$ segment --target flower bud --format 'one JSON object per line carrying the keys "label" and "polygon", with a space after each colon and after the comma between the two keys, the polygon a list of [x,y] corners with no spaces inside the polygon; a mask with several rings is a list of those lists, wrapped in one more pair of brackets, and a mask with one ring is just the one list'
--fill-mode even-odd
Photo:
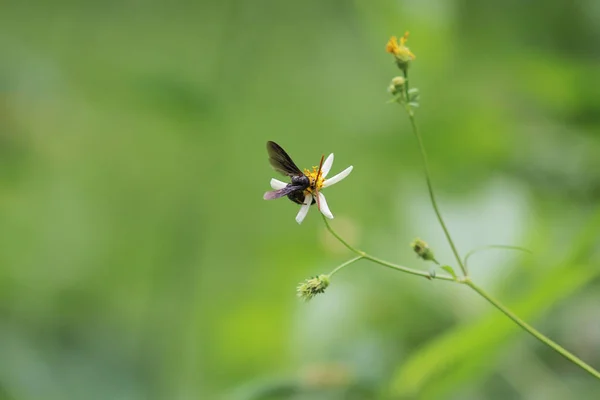
{"label": "flower bud", "polygon": [[406,80],[405,78],[401,76],[396,76],[398,77],[394,77],[391,82],[395,87],[401,87],[405,84]]}
{"label": "flower bud", "polygon": [[323,293],[330,283],[328,275],[323,274],[318,276],[308,279],[298,285],[297,290],[297,296],[306,301],[310,300],[318,294]]}
{"label": "flower bud", "polygon": [[411,243],[411,247],[416,254],[421,258],[426,261],[436,261],[433,252],[429,249],[428,244],[421,239],[417,238]]}
{"label": "flower bud", "polygon": [[391,83],[388,88],[388,92],[394,96],[404,96],[404,86],[406,82],[406,78],[399,76],[397,76],[392,79]]}

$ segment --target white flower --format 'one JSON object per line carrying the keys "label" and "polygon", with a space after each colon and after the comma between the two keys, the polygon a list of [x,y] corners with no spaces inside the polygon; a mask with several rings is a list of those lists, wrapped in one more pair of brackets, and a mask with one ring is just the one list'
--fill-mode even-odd
{"label": "white flower", "polygon": [[[339,182],[349,175],[353,168],[353,165],[347,168],[338,174],[328,179],[326,177],[330,171],[334,160],[334,155],[330,154],[324,162],[319,173],[317,167],[313,167],[312,171],[305,169],[304,174],[310,179],[310,186],[304,191],[305,199],[296,217],[296,221],[300,224],[305,218],[314,199],[321,213],[328,218],[333,219],[334,217],[330,210],[325,197],[320,190],[331,186]],[[280,190],[287,187],[287,183],[275,179],[271,179],[271,187],[275,190]],[[315,199],[315,193],[317,197]]]}

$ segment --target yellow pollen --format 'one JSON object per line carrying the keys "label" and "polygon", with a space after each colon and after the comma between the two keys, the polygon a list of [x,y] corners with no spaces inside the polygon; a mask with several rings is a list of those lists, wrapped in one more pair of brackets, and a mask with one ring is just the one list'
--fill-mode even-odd
{"label": "yellow pollen", "polygon": [[392,36],[386,45],[386,50],[388,53],[395,54],[399,46],[398,45],[397,37],[393,36]]}
{"label": "yellow pollen", "polygon": [[407,41],[409,36],[409,32],[407,30],[404,35],[400,39],[400,46],[405,46],[406,41]]}
{"label": "yellow pollen", "polygon": [[317,175],[318,171],[318,167],[312,166],[312,171],[308,169],[304,169],[304,174],[308,177],[310,182],[310,186],[305,190],[309,193],[313,194],[315,190],[320,190],[323,185],[324,179],[322,175],[322,171]]}

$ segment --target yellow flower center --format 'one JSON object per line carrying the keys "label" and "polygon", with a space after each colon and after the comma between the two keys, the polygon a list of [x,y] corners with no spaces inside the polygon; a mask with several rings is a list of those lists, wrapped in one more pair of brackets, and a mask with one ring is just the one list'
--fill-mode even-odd
{"label": "yellow flower center", "polygon": [[304,169],[304,174],[308,177],[310,182],[310,186],[305,191],[312,194],[316,191],[320,190],[322,187],[324,182],[324,178],[322,175],[322,171],[318,172],[319,168],[313,165],[312,171],[308,169]]}

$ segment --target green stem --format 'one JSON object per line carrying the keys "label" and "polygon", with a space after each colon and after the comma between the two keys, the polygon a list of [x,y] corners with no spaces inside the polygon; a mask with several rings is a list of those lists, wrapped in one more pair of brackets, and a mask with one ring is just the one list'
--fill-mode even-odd
{"label": "green stem", "polygon": [[473,283],[470,279],[467,278],[462,282],[470,287],[508,317],[514,322],[544,344],[550,347],[555,351],[573,363],[577,365],[595,377],[600,379],[600,373],[595,369],[547,337],[520,318],[481,288]]}
{"label": "green stem", "polygon": [[[378,258],[364,252],[352,246],[347,242],[338,234],[334,231],[326,217],[322,216],[325,224],[329,232],[341,243],[351,251],[360,256],[348,261],[348,263],[352,263],[361,258],[367,259],[373,262],[389,268],[397,270],[414,275],[421,276],[430,279],[434,278],[430,273],[398,265]],[[439,279],[449,281],[456,281],[453,277],[442,275],[436,275],[434,279]],[[335,272],[347,265],[342,264],[333,271]]]}
{"label": "green stem", "polygon": [[351,264],[364,258],[363,256],[358,256],[354,258],[347,261],[340,265],[330,272],[329,277],[333,276],[336,273],[347,266],[351,265]]}
{"label": "green stem", "polygon": [[403,70],[406,81],[405,87],[406,93],[406,108],[411,124],[414,135],[417,139],[424,166],[424,170],[429,194],[431,202],[438,220],[443,230],[456,259],[464,275],[468,277],[468,272],[466,266],[464,265],[450,234],[446,226],[438,207],[432,185],[430,175],[428,160],[422,139],[417,127],[414,115],[412,108],[408,105],[409,101],[408,84],[408,73],[407,68]]}

